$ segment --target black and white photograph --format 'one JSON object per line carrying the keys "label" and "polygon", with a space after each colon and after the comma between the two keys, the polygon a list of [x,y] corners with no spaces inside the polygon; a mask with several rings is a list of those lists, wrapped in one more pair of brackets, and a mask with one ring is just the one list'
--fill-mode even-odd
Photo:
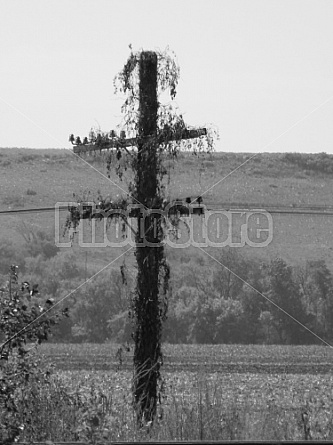
{"label": "black and white photograph", "polygon": [[1,0],[0,41],[0,444],[80,444],[145,443],[312,442],[333,441],[333,1],[327,0]]}

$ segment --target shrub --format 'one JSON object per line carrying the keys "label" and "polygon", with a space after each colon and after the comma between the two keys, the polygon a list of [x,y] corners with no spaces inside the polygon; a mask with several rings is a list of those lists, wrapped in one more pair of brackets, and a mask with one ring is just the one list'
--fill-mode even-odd
{"label": "shrub", "polygon": [[[12,443],[20,438],[25,427],[29,423],[30,409],[24,410],[24,401],[27,397],[31,401],[35,400],[35,389],[49,383],[50,369],[43,367],[40,362],[36,361],[33,352],[36,346],[47,340],[52,328],[63,315],[67,315],[67,311],[49,314],[54,302],[49,299],[42,303],[41,299],[37,297],[38,293],[38,285],[31,286],[26,282],[19,286],[17,272],[17,266],[11,266],[9,280],[0,292],[0,331],[4,339],[0,347],[0,403],[1,407],[0,416],[0,443]],[[29,341],[30,347],[26,348]]]}

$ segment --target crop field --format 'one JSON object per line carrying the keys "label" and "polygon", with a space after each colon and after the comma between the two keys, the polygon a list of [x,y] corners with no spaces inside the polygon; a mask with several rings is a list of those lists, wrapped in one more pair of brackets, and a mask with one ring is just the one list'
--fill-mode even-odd
{"label": "crop field", "polygon": [[[58,386],[55,395],[35,413],[40,416],[40,425],[47,421],[47,413],[64,386],[72,401],[59,411],[60,400],[57,405],[58,417],[53,413],[54,439],[61,440],[140,440],[301,440],[305,438],[333,440],[333,378],[332,374],[333,352],[329,347],[311,346],[174,345],[164,345],[164,364],[162,368],[161,403],[159,407],[158,418],[153,427],[142,430],[136,428],[132,405],[131,387],[132,383],[132,354],[119,345],[109,344],[98,345],[92,344],[48,344],[39,349],[46,361],[54,362]],[[308,420],[304,422],[304,412]],[[52,430],[48,422],[48,429]]]}
{"label": "crop field", "polygon": [[[163,346],[163,352],[164,358],[163,369],[169,372],[186,372],[225,373],[231,372],[240,373],[269,373],[320,374],[331,373],[333,369],[333,349],[323,346],[312,346],[248,345],[174,345],[168,344]],[[41,346],[40,351],[44,357],[55,365],[57,370],[76,371],[101,371],[132,370],[133,347],[127,352],[124,346],[113,344],[51,344]]]}

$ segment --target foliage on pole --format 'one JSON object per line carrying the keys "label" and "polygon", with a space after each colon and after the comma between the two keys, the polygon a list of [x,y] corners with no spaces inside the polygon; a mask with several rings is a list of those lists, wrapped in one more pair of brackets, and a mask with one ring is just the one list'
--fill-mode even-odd
{"label": "foliage on pole", "polygon": [[[162,362],[161,342],[162,326],[167,314],[167,294],[170,271],[166,259],[163,245],[164,231],[164,219],[158,211],[162,211],[165,197],[165,187],[163,180],[167,172],[163,162],[168,158],[176,158],[180,150],[186,149],[194,153],[213,150],[214,130],[205,131],[205,136],[186,141],[182,140],[189,132],[182,116],[172,104],[163,105],[158,101],[159,93],[169,90],[171,99],[175,98],[179,75],[179,68],[173,55],[168,51],[162,52],[143,51],[136,53],[131,53],[123,69],[114,79],[115,91],[127,94],[122,108],[124,116],[119,137],[114,130],[105,132],[91,130],[89,140],[95,154],[99,149],[109,148],[106,161],[108,173],[113,166],[120,180],[129,166],[135,174],[128,187],[127,204],[141,204],[145,209],[144,214],[137,214],[136,250],[137,272],[136,289],[130,311],[134,319],[135,325],[133,336],[135,342],[134,359],[134,401],[139,424],[152,422],[155,418],[159,393],[160,369]],[[124,130],[132,138],[137,148],[129,151],[125,143]],[[67,223],[67,229],[71,222],[76,226],[81,215],[73,211]],[[71,134],[70,141],[77,140]]]}

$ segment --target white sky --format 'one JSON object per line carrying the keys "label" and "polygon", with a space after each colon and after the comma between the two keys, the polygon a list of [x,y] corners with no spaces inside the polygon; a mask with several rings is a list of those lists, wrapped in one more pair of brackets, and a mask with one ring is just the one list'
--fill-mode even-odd
{"label": "white sky", "polygon": [[213,124],[219,128],[220,136],[216,148],[223,151],[264,152],[302,151],[333,153],[333,2],[329,0],[191,0],[132,0],[1,0],[0,52],[0,147],[58,148],[69,147],[68,137],[70,133],[84,137],[92,126],[100,125],[101,129],[107,131],[115,127],[121,120],[120,109],[123,99],[114,95],[113,79],[123,66],[130,53],[128,45],[132,44],[133,50],[164,49],[168,46],[176,53],[181,72],[181,79],[176,100],[187,124],[194,125]]}

